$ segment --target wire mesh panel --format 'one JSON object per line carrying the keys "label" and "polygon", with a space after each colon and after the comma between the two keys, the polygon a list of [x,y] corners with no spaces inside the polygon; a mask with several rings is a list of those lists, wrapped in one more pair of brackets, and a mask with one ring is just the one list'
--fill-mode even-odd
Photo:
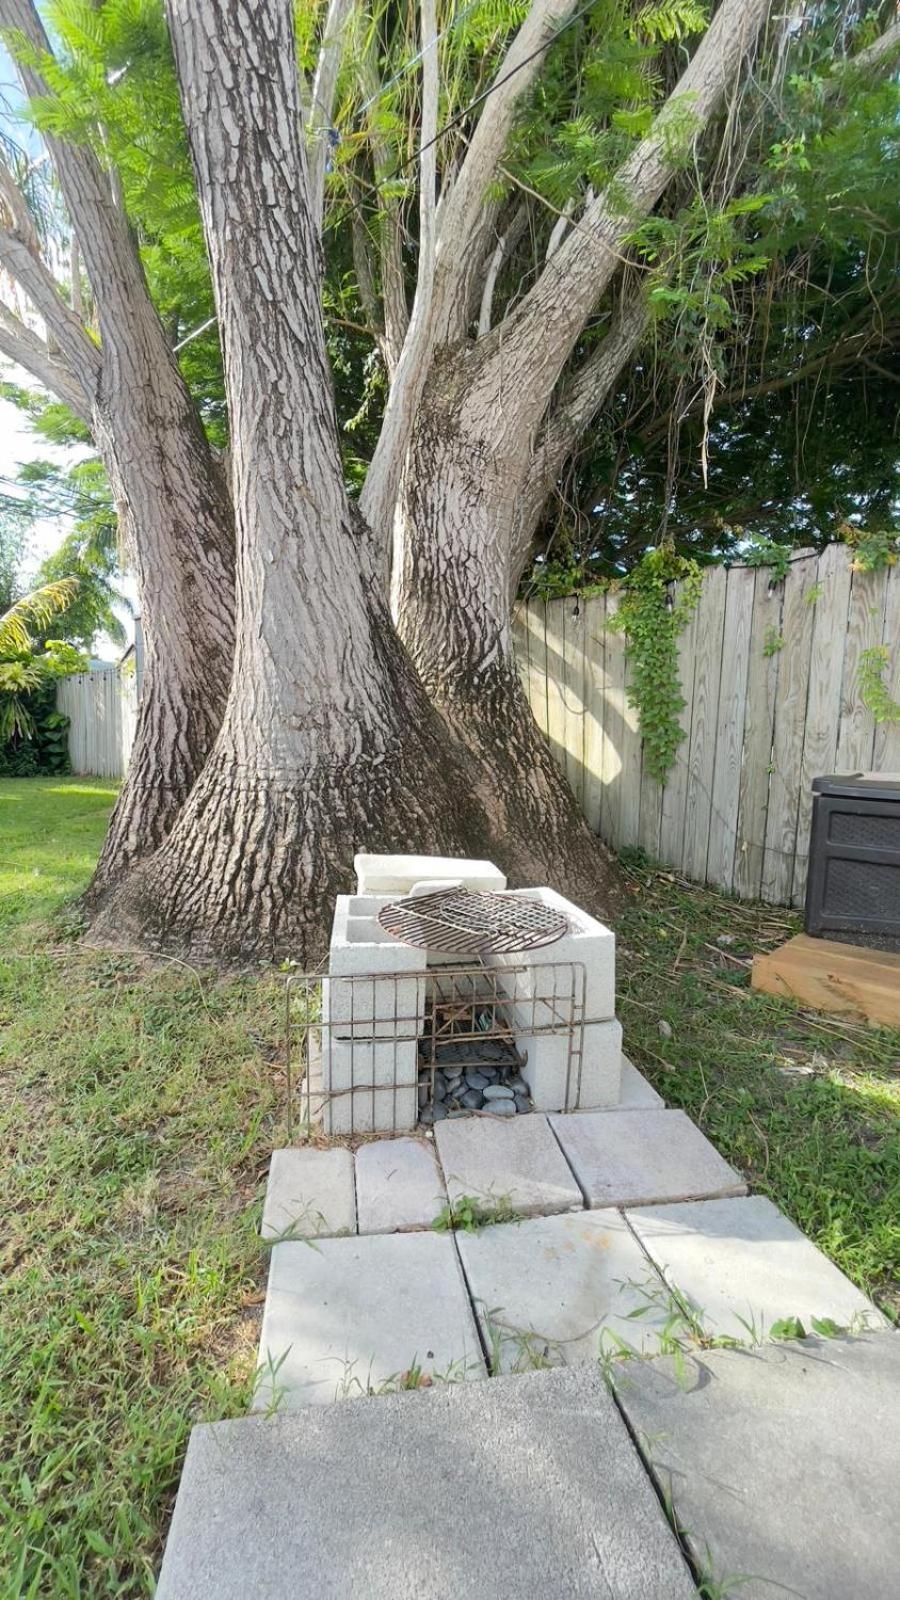
{"label": "wire mesh panel", "polygon": [[[292,1137],[296,1118],[303,1136],[321,1132],[330,1137],[408,1130],[437,1116],[491,1108],[473,1102],[473,1077],[514,1100],[517,1112],[530,1109],[527,1088],[538,1052],[551,1053],[553,1070],[560,1082],[561,1108],[579,1104],[584,1046],[586,971],[579,962],[541,962],[491,969],[482,965],[436,968],[425,974],[368,973],[347,975],[291,974],[286,985],[287,1132]],[[505,1086],[516,1085],[511,1098]]]}

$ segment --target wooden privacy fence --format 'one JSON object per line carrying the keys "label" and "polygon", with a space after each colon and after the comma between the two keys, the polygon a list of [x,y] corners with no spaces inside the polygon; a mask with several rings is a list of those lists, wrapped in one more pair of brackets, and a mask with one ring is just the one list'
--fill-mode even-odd
{"label": "wooden privacy fence", "polygon": [[73,773],[115,778],[125,776],[135,732],[137,701],[134,673],[111,666],[63,678],[58,685],[57,708],[70,718],[69,752]]}
{"label": "wooden privacy fence", "polygon": [[805,892],[812,778],[835,771],[900,771],[900,722],[876,723],[861,701],[858,671],[863,651],[884,644],[890,652],[886,686],[900,700],[900,566],[872,573],[852,572],[849,549],[842,544],[794,557],[785,580],[773,584],[769,569],[740,566],[712,568],[705,574],[700,599],[679,642],[678,670],[685,707],[680,718],[684,736],[664,788],[644,769],[637,711],[628,701],[629,672],[624,636],[605,627],[618,602],[615,596],[533,602],[519,608],[513,623],[521,674],[535,714],[593,829],[615,849],[636,846],[691,878],[752,898],[798,906]]}

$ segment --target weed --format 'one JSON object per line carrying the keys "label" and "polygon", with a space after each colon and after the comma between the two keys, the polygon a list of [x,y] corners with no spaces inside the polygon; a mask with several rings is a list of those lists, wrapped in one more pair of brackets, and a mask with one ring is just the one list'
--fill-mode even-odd
{"label": "weed", "polygon": [[453,1231],[475,1232],[482,1228],[496,1224],[518,1222],[522,1220],[521,1214],[517,1212],[509,1196],[494,1196],[489,1193],[482,1197],[463,1195],[445,1205],[431,1225],[436,1232]]}

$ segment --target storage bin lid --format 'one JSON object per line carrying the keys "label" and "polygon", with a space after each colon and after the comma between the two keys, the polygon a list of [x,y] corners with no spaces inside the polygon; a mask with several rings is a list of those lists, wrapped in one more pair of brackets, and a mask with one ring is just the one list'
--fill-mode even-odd
{"label": "storage bin lid", "polygon": [[814,793],[840,798],[854,798],[881,799],[892,801],[900,800],[900,773],[857,772],[853,773],[822,776],[812,780],[812,789]]}

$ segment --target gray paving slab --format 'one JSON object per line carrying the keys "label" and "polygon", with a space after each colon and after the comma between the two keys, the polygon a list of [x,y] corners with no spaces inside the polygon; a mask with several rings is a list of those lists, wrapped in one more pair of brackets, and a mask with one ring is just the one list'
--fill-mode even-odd
{"label": "gray paving slab", "polygon": [[656,1353],[659,1347],[657,1335],[666,1315],[665,1288],[621,1214],[616,1209],[533,1218],[514,1225],[498,1225],[472,1233],[456,1234],[463,1267],[492,1366],[503,1372],[525,1371],[541,1363],[574,1366],[596,1362],[603,1351],[615,1351],[617,1338],[636,1351]]}
{"label": "gray paving slab", "polygon": [[845,1328],[888,1326],[871,1301],[764,1196],[750,1197],[637,1209],[627,1213],[628,1220],[654,1262],[672,1284],[692,1300],[709,1332],[748,1341],[752,1333],[765,1338],[774,1321],[798,1316],[810,1332],[812,1317],[828,1318]]}
{"label": "gray paving slab", "polygon": [[605,1112],[577,1115],[550,1115],[550,1123],[590,1207],[633,1206],[686,1199],[745,1194],[746,1185],[682,1111],[650,1108],[632,1111],[628,1117],[611,1117]]}
{"label": "gray paving slab", "polygon": [[341,1148],[323,1150],[305,1147],[276,1150],[271,1160],[261,1228],[262,1238],[270,1240],[285,1237],[322,1237],[356,1232],[356,1211],[353,1157],[351,1151]]}
{"label": "gray paving slab", "polygon": [[410,1233],[283,1243],[273,1246],[260,1342],[259,1381],[253,1409],[268,1409],[276,1399],[281,1410],[369,1394],[390,1385],[417,1365],[427,1374],[456,1380],[484,1377],[485,1369],[470,1303],[452,1236],[433,1233]]}
{"label": "gray paving slab", "polygon": [[356,1190],[359,1234],[363,1234],[418,1230],[429,1228],[447,1204],[446,1190],[432,1146],[415,1138],[395,1138],[375,1141],[361,1145],[356,1153]]}
{"label": "gray paving slab", "polygon": [[442,1121],[435,1126],[436,1143],[451,1203],[466,1194],[486,1201],[507,1200],[522,1216],[578,1210],[583,1207],[582,1195],[543,1114],[533,1113],[502,1120],[485,1116]]}
{"label": "gray paving slab", "polygon": [[627,1364],[618,1383],[620,1400],[663,1493],[670,1496],[698,1563],[723,1592],[747,1600],[778,1600],[801,1595],[804,1600],[895,1600],[900,1588],[900,1335],[880,1333],[856,1340],[813,1340],[769,1346],[757,1351],[714,1350],[675,1369],[669,1358]]}
{"label": "gray paving slab", "polygon": [[609,1109],[637,1109],[657,1107],[664,1108],[665,1101],[640,1072],[627,1056],[623,1053],[621,1060],[621,1088],[619,1106]]}
{"label": "gray paving slab", "polygon": [[516,1600],[697,1600],[696,1591],[645,1470],[598,1370],[582,1369],[528,1374],[280,1416],[204,1425],[193,1430],[157,1590],[157,1600]]}

